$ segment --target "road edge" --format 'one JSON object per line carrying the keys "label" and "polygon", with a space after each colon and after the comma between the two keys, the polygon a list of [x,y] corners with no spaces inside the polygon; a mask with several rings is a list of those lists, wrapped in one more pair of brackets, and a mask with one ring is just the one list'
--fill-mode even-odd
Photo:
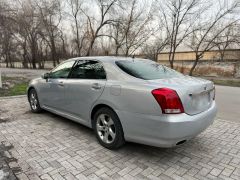
{"label": "road edge", "polygon": [[8,99],[12,99],[17,98],[27,97],[27,95],[18,95],[16,96],[10,96],[0,97],[0,100]]}

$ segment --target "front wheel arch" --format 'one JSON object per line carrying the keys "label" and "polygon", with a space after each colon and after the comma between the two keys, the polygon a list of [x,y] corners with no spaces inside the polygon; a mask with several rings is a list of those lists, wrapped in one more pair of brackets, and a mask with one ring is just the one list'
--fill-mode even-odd
{"label": "front wheel arch", "polygon": [[30,87],[29,87],[27,91],[27,96],[29,102],[29,94],[32,89],[33,89],[37,90],[32,86]]}
{"label": "front wheel arch", "polygon": [[[28,98],[27,96],[30,105],[31,111],[34,113],[38,113],[42,112],[43,109],[41,108],[38,96],[38,94],[35,88],[33,87],[29,87],[27,93]],[[36,105],[35,106],[37,107],[33,108],[31,102],[32,104],[30,97],[32,90],[34,92],[36,97],[35,96],[36,100]]]}

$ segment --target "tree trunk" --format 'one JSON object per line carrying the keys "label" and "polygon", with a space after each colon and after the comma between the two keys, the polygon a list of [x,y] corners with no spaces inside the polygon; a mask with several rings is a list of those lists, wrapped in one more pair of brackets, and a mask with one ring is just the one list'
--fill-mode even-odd
{"label": "tree trunk", "polygon": [[32,68],[35,69],[36,69],[36,50],[35,43],[33,43],[32,46]]}
{"label": "tree trunk", "polygon": [[9,66],[9,60],[7,54],[5,54],[5,60],[7,69]]}
{"label": "tree trunk", "polygon": [[154,61],[157,62],[158,62],[158,53],[155,53],[154,56]]}
{"label": "tree trunk", "polygon": [[173,70],[174,67],[173,62],[174,61],[170,60],[170,66]]}
{"label": "tree trunk", "polygon": [[127,48],[126,51],[125,56],[128,57],[129,55],[129,48]]}
{"label": "tree trunk", "polygon": [[220,52],[220,57],[221,59],[219,60],[224,61],[225,51],[225,50],[221,51]]}
{"label": "tree trunk", "polygon": [[59,64],[59,59],[57,58],[56,49],[54,38],[51,38],[51,52],[53,63],[54,68],[56,65],[56,63]]}
{"label": "tree trunk", "polygon": [[77,48],[78,56],[81,56],[81,52],[80,43],[79,32],[77,19],[75,16],[75,22],[76,30],[77,40],[76,38]]}
{"label": "tree trunk", "polygon": [[90,56],[92,53],[93,44],[94,44],[96,38],[94,37],[91,42],[87,52],[86,56]]}
{"label": "tree trunk", "polygon": [[115,55],[118,56],[119,54],[119,50],[120,46],[118,45],[117,44],[115,51]]}
{"label": "tree trunk", "polygon": [[[65,44],[64,38],[62,38],[62,56],[63,58],[67,57],[67,54]],[[80,54],[79,55],[80,57]]]}
{"label": "tree trunk", "polygon": [[170,66],[173,70],[174,67],[172,59],[173,59],[172,56],[173,56],[173,52],[171,50],[169,53],[169,60]]}
{"label": "tree trunk", "polygon": [[193,75],[193,71],[194,71],[197,65],[200,58],[200,56],[196,54],[196,58],[193,65],[190,70],[189,75],[192,76]]}
{"label": "tree trunk", "polygon": [[23,66],[24,68],[28,68],[27,54],[26,44],[26,40],[25,39],[23,46]]}
{"label": "tree trunk", "polygon": [[171,60],[171,67],[173,70],[174,66],[175,54],[175,52],[177,50],[174,49],[172,53]]}

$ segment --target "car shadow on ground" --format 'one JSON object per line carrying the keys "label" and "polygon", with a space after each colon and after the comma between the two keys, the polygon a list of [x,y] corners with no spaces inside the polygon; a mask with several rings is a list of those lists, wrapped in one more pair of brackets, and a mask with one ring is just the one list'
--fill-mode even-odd
{"label": "car shadow on ground", "polygon": [[[196,137],[188,141],[183,144],[174,147],[168,148],[163,148],[146,145],[140,144],[139,143],[127,142],[119,149],[115,150],[108,150],[115,153],[134,154],[139,155],[137,156],[142,156],[156,159],[156,157],[162,158],[167,156],[170,161],[172,156],[174,159],[174,155],[178,155],[182,153],[186,155],[185,149],[190,149],[196,151],[194,152],[203,153],[208,151],[208,150],[207,146],[203,144],[200,147],[199,144],[201,143],[202,139],[198,137]],[[88,138],[92,140],[90,141],[96,141],[97,143],[97,139],[92,129],[81,124],[58,115],[52,113],[47,111],[45,111],[41,113],[45,116],[46,116],[50,117],[56,120],[56,122],[65,124],[67,125],[69,130],[71,129],[76,130],[83,134],[88,136]],[[76,133],[73,132],[68,135],[71,135],[76,136]],[[101,146],[100,144],[97,145]]]}

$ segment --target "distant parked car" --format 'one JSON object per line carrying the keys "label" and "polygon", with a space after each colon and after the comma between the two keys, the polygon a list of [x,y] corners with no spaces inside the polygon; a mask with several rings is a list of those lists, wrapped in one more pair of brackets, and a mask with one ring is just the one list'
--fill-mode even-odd
{"label": "distant parked car", "polygon": [[83,57],[67,60],[40,78],[35,79],[30,82],[28,90],[28,98],[32,112],[38,113],[43,109],[65,117],[94,129],[97,138],[101,145],[110,149],[118,148],[123,145],[125,141],[129,141],[161,147],[170,147],[181,144],[197,135],[207,128],[213,121],[217,111],[215,100],[215,91],[214,84],[210,81],[192,77],[186,76],[171,69],[150,60],[132,58],[114,57]]}

